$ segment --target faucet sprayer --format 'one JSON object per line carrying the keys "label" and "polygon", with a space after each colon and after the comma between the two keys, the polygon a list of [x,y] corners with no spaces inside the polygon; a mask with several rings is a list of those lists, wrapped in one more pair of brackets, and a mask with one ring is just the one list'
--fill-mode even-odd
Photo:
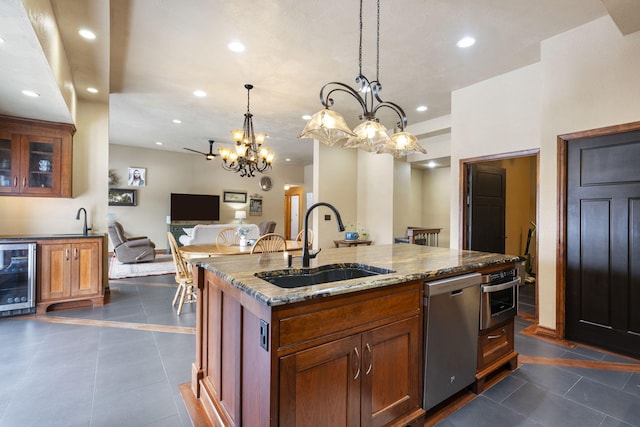
{"label": "faucet sprayer", "polygon": [[320,249],[312,254],[310,252],[308,246],[308,219],[310,214],[312,210],[319,206],[325,206],[331,209],[335,213],[338,226],[338,230],[342,232],[345,230],[340,214],[334,206],[328,203],[324,202],[318,202],[309,207],[306,212],[303,225],[304,229],[303,237],[302,260],[302,266],[303,268],[307,267],[308,269],[310,262],[310,258],[314,258],[318,253]]}

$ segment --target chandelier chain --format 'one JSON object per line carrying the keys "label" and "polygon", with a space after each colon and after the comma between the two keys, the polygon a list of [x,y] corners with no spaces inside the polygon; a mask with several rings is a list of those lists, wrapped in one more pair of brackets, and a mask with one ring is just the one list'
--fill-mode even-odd
{"label": "chandelier chain", "polygon": [[376,36],[377,34],[376,43],[376,81],[380,83],[379,74],[379,62],[380,40],[380,0],[377,0],[377,27]]}
{"label": "chandelier chain", "polygon": [[359,74],[362,75],[362,51],[363,29],[363,0],[360,0],[359,24]]}

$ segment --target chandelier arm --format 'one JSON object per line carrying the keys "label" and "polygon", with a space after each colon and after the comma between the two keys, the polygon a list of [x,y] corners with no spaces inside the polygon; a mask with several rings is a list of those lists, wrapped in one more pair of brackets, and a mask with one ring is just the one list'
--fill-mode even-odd
{"label": "chandelier arm", "polygon": [[[367,106],[365,101],[356,90],[349,86],[343,83],[337,82],[329,82],[322,87],[320,91],[320,99],[321,103],[325,108],[329,108],[334,105],[334,101],[332,97],[331,97],[334,92],[343,92],[348,94],[352,96],[360,105],[364,113],[368,112]],[[338,86],[331,89],[327,92],[325,97],[325,90],[329,88],[332,85]]]}
{"label": "chandelier arm", "polygon": [[385,101],[381,101],[377,96],[376,98],[381,102],[375,106],[372,112],[374,116],[380,108],[388,108],[395,112],[398,116],[400,120],[397,124],[401,131],[403,131],[407,125],[407,119],[406,115],[403,110],[400,106],[392,102]]}

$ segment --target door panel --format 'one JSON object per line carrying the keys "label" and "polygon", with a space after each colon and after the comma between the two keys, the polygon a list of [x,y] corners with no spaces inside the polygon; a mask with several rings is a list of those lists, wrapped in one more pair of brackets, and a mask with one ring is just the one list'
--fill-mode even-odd
{"label": "door panel", "polygon": [[506,188],[506,169],[473,164],[469,168],[468,182],[469,196],[467,242],[467,249],[497,253],[505,253],[505,210]]}
{"label": "door panel", "polygon": [[640,187],[640,177],[637,161],[640,151],[640,131],[572,140],[567,152],[567,222],[566,309],[566,337],[571,340],[580,341],[637,357],[640,356],[640,316],[637,312],[640,302]]}

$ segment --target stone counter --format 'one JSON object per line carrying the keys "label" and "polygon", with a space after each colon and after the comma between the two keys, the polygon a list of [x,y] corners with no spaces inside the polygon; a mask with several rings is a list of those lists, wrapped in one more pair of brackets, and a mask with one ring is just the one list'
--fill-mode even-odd
{"label": "stone counter", "polygon": [[[516,262],[520,260],[518,256],[405,244],[359,246],[344,248],[324,248],[315,259],[311,259],[311,268],[329,264],[356,263],[369,265],[395,271],[395,273],[379,275],[290,289],[281,288],[254,276],[256,272],[286,269],[287,259],[283,253],[194,259],[191,263],[210,271],[268,306],[275,306],[370,289],[416,280],[432,279],[441,276],[457,275],[491,266]],[[301,259],[295,256],[293,266],[300,268]]]}

